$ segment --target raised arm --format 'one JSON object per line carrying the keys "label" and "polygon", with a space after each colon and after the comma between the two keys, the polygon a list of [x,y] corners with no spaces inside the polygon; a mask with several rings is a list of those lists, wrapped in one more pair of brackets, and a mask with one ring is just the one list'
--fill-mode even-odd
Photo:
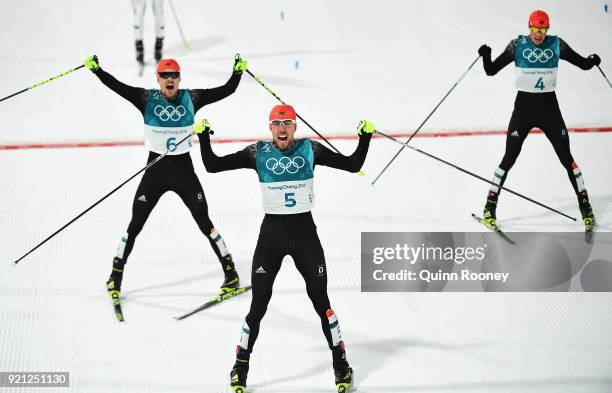
{"label": "raised arm", "polygon": [[216,102],[225,98],[234,93],[240,82],[243,72],[247,67],[247,63],[245,59],[238,58],[235,61],[233,68],[232,74],[225,84],[214,88],[206,89],[191,89],[190,92],[192,100],[194,104],[194,109],[196,112],[204,106]]}
{"label": "raised arm", "polygon": [[102,82],[104,84],[116,93],[130,102],[139,109],[140,112],[144,114],[148,92],[146,89],[135,87],[124,84],[108,73],[100,68],[97,56],[94,55],[85,60],[86,67],[92,71]]}
{"label": "raised arm", "polygon": [[358,145],[355,151],[349,156],[345,156],[332,151],[320,143],[315,141],[311,141],[314,155],[314,161],[315,165],[321,165],[343,170],[354,173],[360,170],[366,158],[372,135],[375,131],[375,127],[370,121],[362,121],[357,128],[359,139]]}
{"label": "raised arm", "polygon": [[601,60],[597,54],[592,54],[586,58],[583,57],[573,50],[563,39],[559,39],[560,49],[560,58],[567,61],[572,64],[584,70],[588,70],[597,65],[599,65]]}
{"label": "raised arm", "polygon": [[510,42],[502,53],[493,61],[491,59],[491,48],[486,45],[482,45],[477,52],[482,56],[483,60],[483,64],[485,72],[488,76],[492,76],[498,73],[502,69],[509,64],[514,61],[517,38]]}

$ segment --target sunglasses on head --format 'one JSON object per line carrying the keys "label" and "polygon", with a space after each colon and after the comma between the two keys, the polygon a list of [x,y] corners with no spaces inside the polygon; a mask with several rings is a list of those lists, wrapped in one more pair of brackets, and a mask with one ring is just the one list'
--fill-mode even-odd
{"label": "sunglasses on head", "polygon": [[548,30],[548,28],[539,28],[532,26],[530,26],[530,31],[534,33],[539,33],[546,34]]}
{"label": "sunglasses on head", "polygon": [[178,79],[180,76],[180,72],[176,72],[172,71],[173,72],[159,72],[158,74],[160,78],[165,79],[171,78],[174,79]]}
{"label": "sunglasses on head", "polygon": [[274,120],[270,121],[270,125],[278,127],[283,126],[290,126],[296,123],[294,122],[296,121],[289,119],[285,120]]}

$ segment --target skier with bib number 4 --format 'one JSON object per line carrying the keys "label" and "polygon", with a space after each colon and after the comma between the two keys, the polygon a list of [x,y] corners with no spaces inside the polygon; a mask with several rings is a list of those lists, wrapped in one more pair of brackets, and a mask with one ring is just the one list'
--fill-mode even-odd
{"label": "skier with bib number 4", "polygon": [[350,157],[333,152],[318,142],[307,139],[293,139],[296,128],[296,113],[290,105],[276,105],[270,113],[268,122],[274,141],[260,141],[230,155],[219,157],[212,151],[209,134],[210,125],[206,120],[196,123],[194,130],[199,136],[202,158],[207,171],[216,172],[245,168],[254,169],[259,177],[265,214],[253,258],[251,275],[252,291],[252,304],[241,329],[240,342],[236,350],[236,360],[230,374],[230,386],[235,393],[245,393],[250,356],[259,332],[260,324],[272,295],[273,284],[285,255],[291,256],[306,285],[306,291],[321,321],[321,326],[331,352],[337,391],[343,393],[349,391],[353,382],[353,372],[348,363],[337,317],[330,305],[327,292],[327,281],[325,257],[311,212],[314,202],[313,183],[315,165],[321,165],[358,173],[365,160],[371,138],[376,129],[370,121],[361,121],[358,126],[359,142],[355,151]]}
{"label": "skier with bib number 4", "polygon": [[[543,11],[537,10],[531,13],[528,26],[530,31],[529,36],[521,35],[511,41],[502,53],[492,62],[491,57],[491,48],[483,44],[477,52],[482,56],[485,73],[491,77],[513,61],[516,71],[516,83],[518,90],[507,132],[505,153],[499,167],[495,170],[493,180],[499,187],[503,185],[521,150],[522,144],[533,127],[540,128],[551,143],[561,163],[566,170],[576,195],[586,231],[592,233],[596,224],[595,219],[581,171],[570,153],[569,137],[565,123],[562,117],[555,92],[559,59],[565,60],[585,71],[599,65],[601,60],[596,53],[585,58],[576,53],[564,40],[557,36],[547,35],[550,25],[548,15]],[[496,211],[500,188],[492,185],[488,193],[482,220],[483,224],[493,230],[498,230],[496,219]]]}
{"label": "skier with bib number 4", "polygon": [[160,89],[147,89],[130,86],[120,82],[100,67],[98,59],[95,55],[86,59],[84,63],[105,85],[134,105],[144,117],[145,144],[150,153],[147,162],[153,161],[166,151],[170,151],[163,159],[145,171],[134,197],[132,207],[132,217],[127,229],[127,233],[121,238],[117,252],[113,260],[111,273],[106,285],[118,313],[117,318],[122,321],[122,314],[117,309],[120,304],[120,293],[124,268],[136,240],[151,212],[163,194],[168,191],[176,192],[189,209],[199,228],[206,237],[221,264],[225,278],[221,288],[222,294],[239,288],[239,278],[231,256],[222,237],[215,228],[208,215],[208,207],[203,189],[195,173],[189,152],[193,142],[189,139],[177,146],[177,142],[191,134],[196,112],[204,106],[218,101],[234,93],[247,66],[247,61],[236,56],[231,77],[223,86],[207,89],[179,89],[180,77],[180,66],[174,59],[161,59],[157,67],[157,81]]}

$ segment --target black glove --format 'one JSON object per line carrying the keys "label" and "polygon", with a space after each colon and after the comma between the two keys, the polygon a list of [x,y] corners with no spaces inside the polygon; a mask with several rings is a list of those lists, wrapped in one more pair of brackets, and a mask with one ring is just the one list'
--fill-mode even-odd
{"label": "black glove", "polygon": [[490,57],[491,55],[491,48],[485,44],[483,44],[478,50],[479,55],[483,57]]}
{"label": "black glove", "polygon": [[596,54],[592,54],[587,58],[590,59],[594,67],[595,66],[599,66],[601,62],[601,61],[600,57]]}

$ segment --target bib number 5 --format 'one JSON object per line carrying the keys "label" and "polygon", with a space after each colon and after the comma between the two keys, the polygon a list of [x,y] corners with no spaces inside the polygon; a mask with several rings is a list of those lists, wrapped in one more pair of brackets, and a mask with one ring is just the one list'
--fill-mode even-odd
{"label": "bib number 5", "polygon": [[285,193],[285,206],[288,207],[294,207],[297,203],[295,199],[294,200],[295,193]]}

